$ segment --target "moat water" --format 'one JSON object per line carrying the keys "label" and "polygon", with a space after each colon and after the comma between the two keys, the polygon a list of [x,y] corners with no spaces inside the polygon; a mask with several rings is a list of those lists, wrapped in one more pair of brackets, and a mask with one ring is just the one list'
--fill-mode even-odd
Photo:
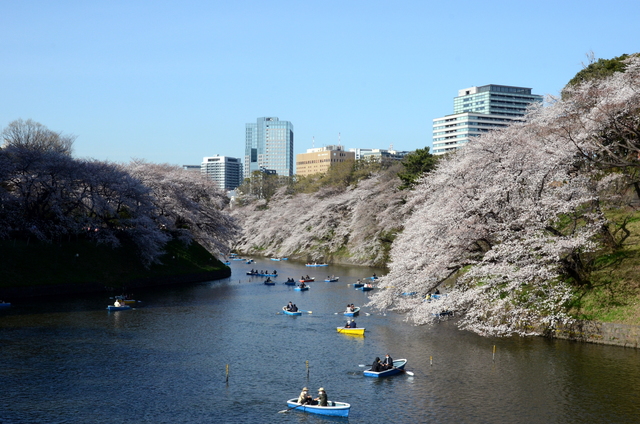
{"label": "moat water", "polygon": [[[329,422],[374,423],[640,423],[640,355],[636,349],[585,344],[540,338],[484,338],[457,329],[453,320],[431,327],[410,326],[394,313],[379,314],[364,307],[356,323],[366,329],[364,338],[338,334],[335,328],[345,323],[342,313],[347,302],[362,306],[370,295],[347,285],[381,270],[344,266],[309,268],[300,263],[259,260],[254,264],[232,261],[232,278],[207,283],[134,292],[141,306],[129,311],[107,312],[106,306],[114,301],[104,294],[50,299],[15,300],[11,308],[0,311],[0,421],[4,423],[320,423]],[[293,411],[285,413],[286,400],[297,396],[304,385],[315,395],[324,386],[330,399],[352,404],[349,419],[320,417]],[[400,375],[384,379],[364,378],[362,366],[387,353],[396,358],[408,358],[407,368],[415,375]],[[251,268],[277,269],[280,275],[275,286],[265,286],[260,278],[244,275]],[[288,277],[297,279],[303,274],[317,277],[308,292],[298,292],[281,283]],[[285,316],[278,312],[289,300],[308,312],[299,317]],[[329,273],[341,277],[337,283],[322,282]]]}

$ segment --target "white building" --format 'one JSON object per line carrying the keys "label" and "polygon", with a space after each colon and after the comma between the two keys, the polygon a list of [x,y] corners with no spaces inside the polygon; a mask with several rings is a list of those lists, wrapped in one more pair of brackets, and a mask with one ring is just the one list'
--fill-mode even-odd
{"label": "white building", "polygon": [[217,155],[213,157],[204,157],[200,168],[200,172],[215,181],[220,189],[226,191],[233,190],[237,187],[242,184],[243,175],[242,172],[242,164],[241,159],[237,158]]}
{"label": "white building", "polygon": [[433,124],[433,155],[439,155],[454,151],[464,146],[473,138],[496,128],[506,127],[515,121],[522,120],[526,113],[528,107],[533,103],[542,101],[542,96],[531,94],[531,88],[494,85],[487,85],[459,90],[458,95],[454,100],[454,114],[434,119]]}

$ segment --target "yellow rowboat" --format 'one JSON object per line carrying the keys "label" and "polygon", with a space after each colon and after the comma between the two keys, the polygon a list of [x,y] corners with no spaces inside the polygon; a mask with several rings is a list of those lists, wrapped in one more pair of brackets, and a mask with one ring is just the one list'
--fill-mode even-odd
{"label": "yellow rowboat", "polygon": [[339,333],[355,335],[364,335],[365,329],[366,328],[353,328],[337,327],[337,332]]}

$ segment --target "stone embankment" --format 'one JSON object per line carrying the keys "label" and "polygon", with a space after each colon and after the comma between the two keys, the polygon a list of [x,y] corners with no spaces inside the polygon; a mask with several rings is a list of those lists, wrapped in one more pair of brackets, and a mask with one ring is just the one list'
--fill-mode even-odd
{"label": "stone embankment", "polygon": [[636,326],[614,323],[605,323],[590,321],[576,321],[576,323],[559,325],[558,327],[550,336],[554,338],[608,345],[612,345],[637,348],[640,343],[640,326]]}

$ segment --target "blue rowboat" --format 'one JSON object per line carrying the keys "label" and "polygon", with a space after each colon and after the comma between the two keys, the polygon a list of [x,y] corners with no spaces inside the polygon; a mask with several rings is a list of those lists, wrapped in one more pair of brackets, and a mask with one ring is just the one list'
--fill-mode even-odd
{"label": "blue rowboat", "polygon": [[295,286],[297,283],[294,281],[287,281],[283,283],[286,285]]}
{"label": "blue rowboat", "polygon": [[323,281],[327,282],[337,282],[339,279],[339,277],[334,277],[332,278],[328,278]]}
{"label": "blue rowboat", "polygon": [[107,305],[107,310],[112,311],[119,311],[132,309],[131,306],[126,305],[122,306],[109,305],[108,307]]}
{"label": "blue rowboat", "polygon": [[385,377],[394,375],[399,374],[404,372],[404,368],[407,362],[407,359],[399,359],[393,361],[394,366],[395,367],[384,371],[377,372],[371,371],[371,369],[364,371],[364,376],[373,377]]}
{"label": "blue rowboat", "polygon": [[352,285],[356,288],[359,288],[364,286],[364,283],[355,283]]}
{"label": "blue rowboat", "polygon": [[1,303],[0,304],[0,308],[7,308],[11,306],[11,303],[3,302]]}
{"label": "blue rowboat", "polygon": [[320,264],[316,263],[312,264],[311,263],[307,263],[306,266],[309,267],[321,267],[328,266],[328,264],[324,263]]}
{"label": "blue rowboat", "polygon": [[264,281],[264,284],[270,286],[274,286],[276,283],[273,281]]}
{"label": "blue rowboat", "polygon": [[360,307],[355,307],[353,312],[346,312],[345,310],[344,315],[346,316],[350,316],[352,317],[358,315],[360,311]]}
{"label": "blue rowboat", "polygon": [[309,290],[309,286],[301,287],[297,286],[299,287],[295,287],[295,290],[298,291],[305,291]]}
{"label": "blue rowboat", "polygon": [[252,276],[269,277],[276,277],[279,275],[277,274],[259,273],[255,273],[247,272],[246,275]]}
{"label": "blue rowboat", "polygon": [[403,292],[402,295],[405,296],[413,296],[417,294],[417,292],[413,291],[415,292]]}
{"label": "blue rowboat", "polygon": [[369,291],[373,290],[373,287],[361,286],[363,287],[357,287],[356,290]]}
{"label": "blue rowboat", "polygon": [[281,259],[279,258],[270,258],[270,260],[275,261],[281,261]]}
{"label": "blue rowboat", "polygon": [[297,403],[297,398],[287,400],[288,407],[292,410],[316,414],[323,415],[344,417],[348,417],[351,405],[349,403],[329,401],[328,404],[332,406],[306,405],[308,404],[302,405]]}
{"label": "blue rowboat", "polygon": [[282,308],[284,314],[288,315],[297,316],[303,315],[301,311],[291,312],[293,311],[287,311],[286,306]]}

